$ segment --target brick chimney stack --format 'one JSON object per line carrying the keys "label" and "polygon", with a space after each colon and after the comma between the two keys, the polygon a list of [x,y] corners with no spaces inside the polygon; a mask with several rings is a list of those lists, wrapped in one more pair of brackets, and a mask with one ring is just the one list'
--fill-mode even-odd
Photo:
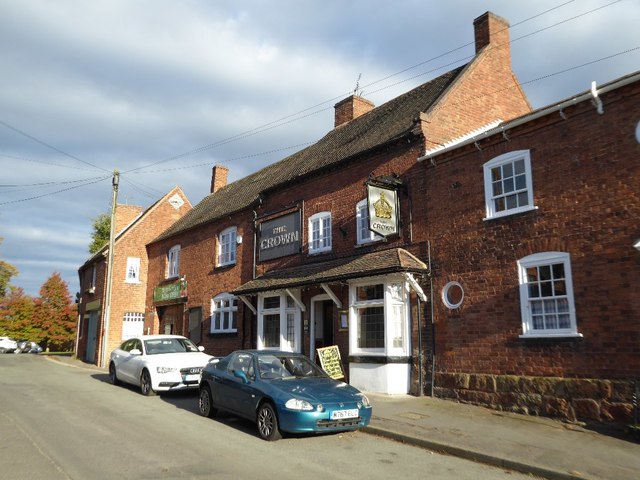
{"label": "brick chimney stack", "polygon": [[211,187],[210,192],[214,193],[220,189],[227,185],[229,168],[221,165],[216,165],[212,168]]}
{"label": "brick chimney stack", "polygon": [[509,25],[508,21],[490,12],[487,12],[474,20],[475,46],[477,55],[484,47],[490,45],[504,50],[505,57],[510,58],[509,33]]}
{"label": "brick chimney stack", "polygon": [[335,113],[335,120],[334,127],[337,127],[346,123],[372,110],[375,106],[373,103],[359,96],[352,95],[334,105]]}

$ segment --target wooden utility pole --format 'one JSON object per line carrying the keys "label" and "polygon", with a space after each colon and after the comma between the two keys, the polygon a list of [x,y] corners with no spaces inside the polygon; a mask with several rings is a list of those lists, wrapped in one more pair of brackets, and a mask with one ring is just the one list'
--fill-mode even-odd
{"label": "wooden utility pole", "polygon": [[110,226],[109,244],[108,248],[107,275],[107,280],[105,298],[105,304],[103,310],[103,319],[102,323],[103,329],[103,338],[100,367],[107,367],[107,355],[109,334],[110,314],[111,299],[114,255],[114,246],[116,222],[115,222],[117,202],[117,198],[119,181],[119,174],[118,170],[114,170],[112,182],[112,200]]}

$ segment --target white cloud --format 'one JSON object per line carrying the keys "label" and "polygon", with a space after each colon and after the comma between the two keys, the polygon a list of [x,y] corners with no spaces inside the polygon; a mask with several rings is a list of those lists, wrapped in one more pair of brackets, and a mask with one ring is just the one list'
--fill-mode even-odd
{"label": "white cloud", "polygon": [[[488,9],[512,22],[511,39],[526,36],[512,44],[513,67],[521,82],[548,77],[524,86],[535,108],[587,89],[592,79],[601,83],[638,69],[640,54],[636,51],[555,76],[548,75],[638,46],[639,3],[625,0],[585,15],[580,14],[611,3],[606,0],[581,0],[527,20],[560,4],[554,0],[531,2],[458,0],[436,4],[419,0],[355,0],[205,1],[135,0],[61,0],[0,0],[0,119],[39,141],[0,125],[0,184],[26,185],[19,188],[0,188],[0,256],[21,262],[18,283],[34,294],[53,270],[64,270],[66,281],[77,282],[75,270],[87,259],[92,218],[108,209],[111,196],[110,173],[116,168],[123,172],[119,200],[146,207],[177,184],[183,188],[194,205],[208,193],[211,165],[227,161],[232,181],[294,151],[255,155],[318,139],[333,127],[333,103],[353,90],[360,73],[365,96],[379,105],[442,72],[434,69],[473,54],[473,19]],[[105,174],[105,180],[78,188],[67,182]],[[250,131],[285,117],[284,125],[246,136]],[[170,158],[174,159],[128,175],[128,170]],[[192,154],[181,155],[207,145],[214,146]],[[73,156],[100,168],[95,170]],[[54,186],[32,186],[52,181]],[[44,142],[70,155],[48,148]],[[451,55],[440,55],[462,46]]]}

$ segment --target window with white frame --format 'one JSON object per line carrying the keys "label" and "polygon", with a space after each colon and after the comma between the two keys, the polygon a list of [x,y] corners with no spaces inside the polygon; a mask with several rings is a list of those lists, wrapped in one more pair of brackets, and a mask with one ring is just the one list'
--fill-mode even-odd
{"label": "window with white frame", "polygon": [[570,257],[568,253],[560,252],[543,252],[524,257],[518,261],[523,337],[572,336],[578,336],[572,285]]}
{"label": "window with white frame", "polygon": [[521,150],[503,154],[484,164],[485,199],[486,207],[486,218],[490,219],[527,211],[534,209],[531,164],[529,150]]}
{"label": "window with white frame", "polygon": [[128,257],[127,260],[126,270],[126,274],[125,283],[140,283],[140,277],[139,279],[140,271],[140,258],[134,257]]}
{"label": "window with white frame", "polygon": [[230,227],[220,233],[218,241],[218,266],[222,266],[235,264],[236,260],[236,244],[237,232],[236,227]]}
{"label": "window with white frame", "polygon": [[171,278],[178,277],[179,275],[180,249],[181,249],[180,245],[174,245],[169,251],[167,255],[167,278]]}
{"label": "window with white frame", "polygon": [[211,308],[211,333],[228,333],[237,331],[237,321],[238,301],[237,297],[227,293],[223,293],[213,298]]}
{"label": "window with white frame", "polygon": [[125,340],[126,339],[143,335],[144,331],[144,313],[132,312],[126,312],[123,317],[122,332],[122,339]]}
{"label": "window with white frame", "polygon": [[367,199],[365,199],[357,203],[356,208],[356,220],[357,242],[359,244],[364,244],[380,240],[382,237],[369,229],[369,211]]}
{"label": "window with white frame", "polygon": [[332,247],[332,241],[331,212],[321,212],[311,216],[309,219],[309,224],[308,228],[309,234],[309,253],[313,254],[330,251]]}
{"label": "window with white frame", "polygon": [[407,314],[408,310],[406,290],[406,284],[402,278],[388,278],[375,281],[354,283],[350,285],[350,314],[355,328],[350,328],[350,350],[362,354],[406,355],[408,351],[408,321]]}
{"label": "window with white frame", "polygon": [[284,292],[282,293],[272,293],[264,294],[259,296],[258,310],[258,349],[276,349],[285,351],[300,352],[300,330],[301,318],[300,309],[290,295]]}

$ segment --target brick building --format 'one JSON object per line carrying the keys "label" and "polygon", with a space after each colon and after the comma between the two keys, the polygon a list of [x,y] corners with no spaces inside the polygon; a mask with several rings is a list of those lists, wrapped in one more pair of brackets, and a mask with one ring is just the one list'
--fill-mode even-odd
{"label": "brick building", "polygon": [[[148,260],[145,245],[151,240],[175,222],[192,208],[190,202],[179,187],[175,187],[161,199],[144,211],[142,207],[122,204],[117,205],[115,219],[115,241],[109,322],[105,319],[108,265],[108,244],[97,252],[79,268],[80,293],[78,329],[75,352],[77,356],[87,362],[103,365],[104,356],[120,344],[123,339],[143,332],[148,264]],[[108,325],[107,348],[103,350],[105,335],[105,325]]]}
{"label": "brick building", "polygon": [[[227,185],[227,169],[217,165],[213,170],[210,195],[147,246],[149,261],[145,330],[185,334],[204,346],[209,354],[223,355],[242,346],[303,352],[314,359],[319,346],[338,345],[342,353],[349,382],[366,390],[393,393],[420,393],[427,379],[423,352],[429,338],[425,288],[429,286],[429,244],[423,228],[421,237],[416,236],[423,198],[417,197],[413,185],[422,185],[422,166],[415,160],[430,149],[498,121],[515,118],[530,112],[530,106],[511,68],[507,22],[489,12],[474,20],[476,51],[474,59],[378,107],[356,95],[337,103],[334,128],[316,144],[240,180]],[[379,234],[369,231],[369,220]]]}
{"label": "brick building", "polygon": [[632,393],[640,372],[640,201],[640,72],[636,72],[489,130],[426,152],[419,160],[419,182],[413,184],[416,223],[414,237],[429,239],[432,264],[434,337],[429,348],[435,356],[435,395],[514,411],[590,421],[629,421],[632,417]]}

